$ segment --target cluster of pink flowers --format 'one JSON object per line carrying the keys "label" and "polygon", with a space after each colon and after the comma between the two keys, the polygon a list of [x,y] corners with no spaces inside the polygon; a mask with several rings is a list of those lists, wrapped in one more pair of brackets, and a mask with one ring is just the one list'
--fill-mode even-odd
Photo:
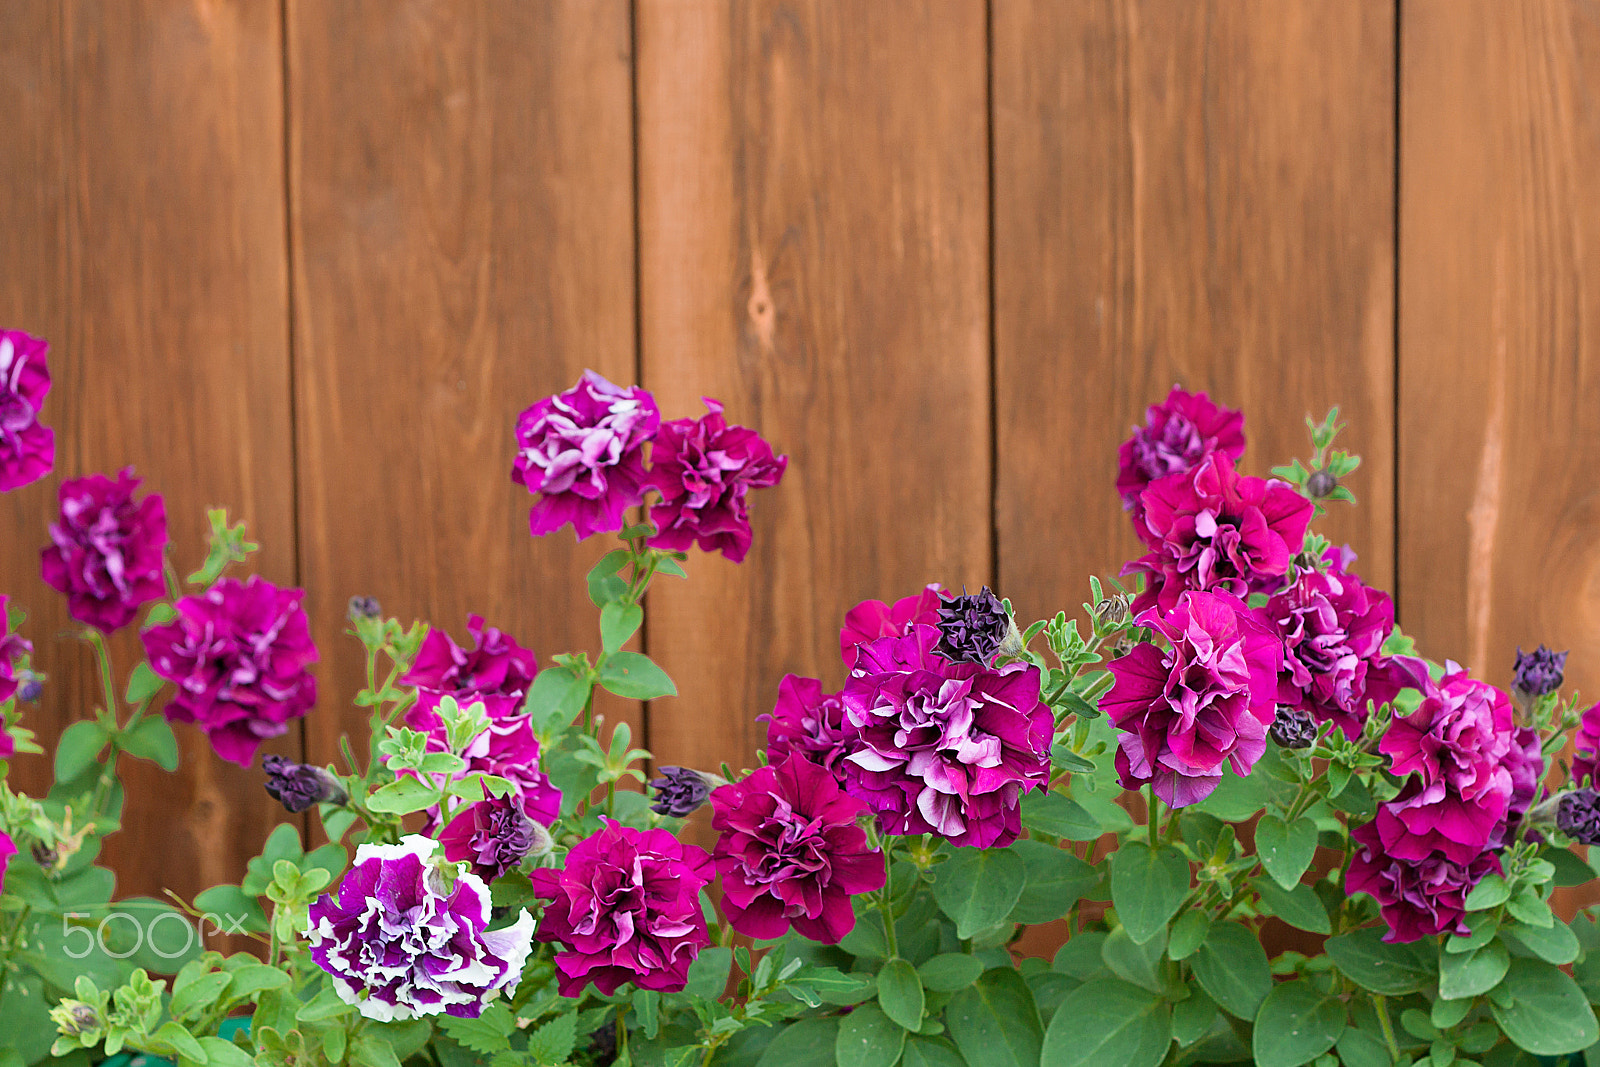
{"label": "cluster of pink flowers", "polygon": [[[744,560],[752,540],[747,497],[751,489],[776,486],[786,468],[787,456],[778,456],[754,430],[726,423],[721,402],[706,397],[707,416],[662,422],[654,397],[642,388],[618,386],[589,370],[571,390],[539,401],[520,415],[516,429],[518,451],[511,478],[539,497],[530,514],[530,532],[539,537],[570,523],[579,539],[622,529],[627,509],[641,504],[651,488],[659,494],[648,515],[657,530],[647,543],[660,549],[719,551],[735,563]],[[644,448],[654,441],[648,465]]]}

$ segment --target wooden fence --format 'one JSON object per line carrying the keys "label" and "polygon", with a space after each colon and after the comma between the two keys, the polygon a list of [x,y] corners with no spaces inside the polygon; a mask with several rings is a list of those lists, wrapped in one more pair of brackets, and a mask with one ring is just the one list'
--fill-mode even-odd
{"label": "wooden fence", "polygon": [[[1515,645],[1573,648],[1569,680],[1600,696],[1600,205],[1600,14],[1580,0],[119,0],[0,0],[0,322],[51,338],[58,476],[0,499],[0,587],[25,603],[49,686],[31,721],[49,740],[96,701],[90,659],[37,570],[59,478],[131,465],[167,499],[180,567],[199,559],[207,504],[248,519],[266,577],[305,587],[321,653],[321,706],[275,750],[331,761],[361,670],[359,646],[341,633],[346,599],[357,592],[461,634],[472,611],[548,654],[598,642],[580,574],[604,546],[526,536],[527,493],[508,482],[515,412],[590,368],[650,387],[673,417],[713,395],[792,456],[787,479],[757,502],[755,549],[742,567],[696,555],[691,579],[651,594],[644,647],[680,680],[680,698],[603,710],[634,723],[664,762],[747,762],[784,671],[841,681],[836,625],[857,599],[905,595],[928,581],[997,587],[1030,616],[1083,600],[1087,574],[1112,572],[1135,548],[1113,488],[1116,446],[1145,406],[1178,380],[1248,411],[1251,473],[1308,451],[1301,418],[1341,403],[1366,462],[1327,532],[1357,548],[1364,577],[1395,591],[1402,623],[1431,651],[1506,684]],[[281,813],[262,792],[262,775],[216,761],[198,733],[183,727],[184,769],[130,773],[128,824],[109,849],[128,893],[235,879]],[[17,761],[25,787],[46,781],[38,759]],[[114,646],[126,670],[138,644],[126,633]]]}

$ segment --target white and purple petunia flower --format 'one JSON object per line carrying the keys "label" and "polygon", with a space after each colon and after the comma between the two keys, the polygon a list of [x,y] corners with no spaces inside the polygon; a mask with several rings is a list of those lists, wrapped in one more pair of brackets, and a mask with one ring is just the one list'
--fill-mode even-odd
{"label": "white and purple petunia flower", "polygon": [[323,894],[309,909],[308,937],[314,961],[331,976],[337,994],[366,1017],[384,1023],[443,1013],[462,1018],[477,1018],[501,990],[513,990],[531,949],[534,920],[524,909],[510,927],[489,931],[490,892],[476,874],[444,871],[433,858],[438,843],[413,834],[394,845],[361,844],[336,894]]}
{"label": "white and purple petunia flower", "polygon": [[51,384],[47,363],[48,342],[21,331],[0,330],[0,492],[15,489],[43,478],[53,468],[55,449],[53,430],[38,421],[38,416]]}

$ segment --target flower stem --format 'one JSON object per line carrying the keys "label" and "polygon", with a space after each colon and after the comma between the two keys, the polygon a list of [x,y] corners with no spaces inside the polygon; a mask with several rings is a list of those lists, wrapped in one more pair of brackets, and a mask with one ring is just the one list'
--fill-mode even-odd
{"label": "flower stem", "polygon": [[108,726],[112,729],[118,728],[118,705],[115,693],[114,671],[109,651],[100,632],[92,628],[86,628],[85,637],[94,648],[96,656],[98,669],[103,688],[105,701],[105,711],[108,718]]}
{"label": "flower stem", "polygon": [[1158,845],[1159,803],[1152,786],[1147,787],[1146,793],[1147,797],[1147,823],[1150,847],[1154,850]]}
{"label": "flower stem", "polygon": [[1396,1062],[1401,1058],[1391,1020],[1387,1011],[1386,997],[1381,995],[1375,995],[1373,999],[1376,1011],[1385,1040],[1391,1055]]}
{"label": "flower stem", "polygon": [[892,851],[894,840],[892,835],[884,834],[883,839],[883,849],[886,866],[886,880],[878,896],[878,904],[885,929],[886,944],[889,958],[898,958],[897,934],[890,901],[891,891],[891,883],[888,876],[892,869]]}

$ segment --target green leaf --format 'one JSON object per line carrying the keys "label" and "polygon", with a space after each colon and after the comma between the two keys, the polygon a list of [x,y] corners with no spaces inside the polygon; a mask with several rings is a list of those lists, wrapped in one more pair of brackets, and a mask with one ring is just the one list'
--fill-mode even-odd
{"label": "green leaf", "polygon": [[877,985],[878,1003],[886,1016],[904,1029],[914,1031],[920,1028],[925,1008],[925,996],[917,969],[905,960],[896,958],[887,961],[878,973]]}
{"label": "green leaf", "polygon": [[1296,884],[1291,892],[1287,892],[1273,881],[1257,880],[1254,885],[1262,900],[1272,914],[1294,927],[1312,932],[1326,935],[1332,933],[1328,912],[1311,886]]}
{"label": "green leaf", "polygon": [[587,678],[581,677],[564,667],[552,666],[539,671],[530,687],[524,703],[524,711],[532,715],[534,724],[541,728],[571,723],[582,710],[588,698],[591,685]]}
{"label": "green leaf", "polygon": [[165,718],[159,715],[148,715],[139,721],[132,730],[122,734],[118,741],[119,746],[130,755],[157,763],[162,769],[171,772],[177,770],[179,763],[179,751],[177,742],[170,725]]}
{"label": "green leaf", "polygon": [[1451,1000],[1476,997],[1493,989],[1507,973],[1510,961],[1506,945],[1499,940],[1494,940],[1473,952],[1456,954],[1447,953],[1440,959],[1439,996],[1444,999]]}
{"label": "green leaf", "polygon": [[76,778],[88,769],[108,740],[105,730],[97,720],[83,720],[69,725],[59,739],[55,755],[54,770],[56,782],[67,782]]}
{"label": "green leaf", "polygon": [[937,992],[956,992],[973,984],[983,972],[983,965],[976,957],[962,953],[947,953],[931,957],[917,968],[921,983],[925,989]]}
{"label": "green leaf", "polygon": [[140,661],[131,673],[125,695],[126,702],[133,706],[143,702],[158,692],[164,683],[163,679],[156,675],[147,662]]}
{"label": "green leaf", "polygon": [[692,996],[698,996],[714,1001],[722,996],[726,988],[733,960],[732,949],[718,946],[702,950],[690,967],[684,992]]}
{"label": "green leaf", "polygon": [[603,556],[590,571],[586,577],[588,595],[594,604],[601,607],[625,594],[629,583],[619,576],[619,572],[629,561],[631,554],[627,549],[616,549]]}
{"label": "green leaf", "polygon": [[1346,1009],[1341,1001],[1320,991],[1308,981],[1296,980],[1276,985],[1264,1001],[1254,1024],[1252,1047],[1257,1067],[1300,1067],[1332,1048],[1346,1027]]}
{"label": "green leaf", "polygon": [[639,605],[612,601],[603,607],[600,614],[600,627],[603,645],[607,653],[615,654],[640,627],[643,620],[643,610]]}
{"label": "green leaf", "polygon": [[497,1000],[489,1004],[477,1018],[461,1018],[445,1015],[438,1016],[436,1022],[440,1029],[465,1048],[486,1055],[490,1055],[510,1048],[509,1037],[515,1025],[515,1019],[504,1001]]}
{"label": "green leaf", "polygon": [[1256,852],[1267,872],[1283,889],[1293,891],[1312,862],[1317,844],[1317,830],[1314,821],[1306,818],[1298,819],[1292,825],[1286,823],[1276,814],[1268,813],[1259,820],[1255,833]]}
{"label": "green leaf", "polygon": [[1391,1067],[1393,1060],[1382,1037],[1349,1026],[1336,1042],[1336,1049],[1344,1067]]}
{"label": "green leaf", "polygon": [[1173,1038],[1180,1047],[1186,1047],[1197,1041],[1209,1031],[1216,1020],[1218,1009],[1214,1002],[1200,989],[1193,985],[1188,988],[1189,996],[1175,1004],[1172,1009],[1172,1022]]}
{"label": "green leaf", "polygon": [[875,1006],[868,1004],[859,1006],[841,1021],[835,1044],[835,1055],[839,1067],[892,1067],[899,1060],[907,1032]]}
{"label": "green leaf", "polygon": [[1549,905],[1532,886],[1525,885],[1507,902],[1506,909],[1511,916],[1528,925],[1542,927],[1551,927],[1555,920]]}
{"label": "green leaf", "polygon": [[194,899],[194,905],[206,915],[213,917],[210,921],[225,931],[233,928],[237,922],[240,929],[260,933],[266,932],[268,927],[267,917],[258,899],[245,893],[240,887],[232,885],[217,885],[201,892]]}
{"label": "green leaf", "polygon": [[423,810],[438,801],[438,792],[436,788],[408,775],[397,778],[368,797],[367,805],[372,811],[404,815]]}
{"label": "green leaf", "polygon": [[[1241,779],[1230,767],[1226,767],[1218,785],[1209,796],[1190,809],[1211,814],[1226,822],[1243,822],[1277,798],[1287,799],[1288,787],[1264,773],[1253,773]],[[1268,746],[1268,753],[1273,751],[1272,746]]]}
{"label": "green leaf", "polygon": [[1058,1067],[1158,1067],[1165,1056],[1171,1039],[1171,1015],[1165,1002],[1148,991],[1112,978],[1083,985],[1068,994],[1054,1014],[1037,1063]]}
{"label": "green leaf", "polygon": [[1068,975],[1080,981],[1087,981],[1103,976],[1106,972],[1102,955],[1103,944],[1107,937],[1106,933],[1093,930],[1076,933],[1057,952],[1052,962],[1052,970]]}
{"label": "green leaf", "polygon": [[1011,967],[987,970],[972,987],[957,994],[945,1009],[945,1021],[952,1038],[970,1067],[1032,1067],[1041,1063],[1042,1028],[1031,993],[1022,977]]}
{"label": "green leaf", "polygon": [[1081,805],[1072,799],[1057,792],[1034,793],[1023,796],[1020,807],[1022,824],[1031,830],[1072,841],[1093,841],[1105,832],[1098,821]]}
{"label": "green leaf", "polygon": [[630,699],[646,700],[677,695],[677,688],[665,672],[646,656],[638,653],[623,651],[609,655],[599,673],[599,683],[613,694]]}
{"label": "green leaf", "polygon": [[204,1061],[208,1067],[255,1067],[256,1060],[252,1054],[228,1040],[219,1037],[208,1036],[198,1038],[198,1043],[204,1052]]}
{"label": "green leaf", "polygon": [[1595,872],[1580,858],[1570,850],[1552,847],[1547,847],[1538,854],[1540,858],[1551,863],[1555,868],[1554,883],[1557,887],[1572,887],[1585,884],[1595,877]]}
{"label": "green leaf", "polygon": [[169,1021],[158,1028],[151,1036],[155,1040],[167,1043],[178,1055],[203,1063],[207,1062],[207,1055],[205,1050],[187,1030],[177,1022]]}
{"label": "green leaf", "polygon": [[1182,854],[1170,846],[1153,850],[1145,845],[1126,842],[1109,858],[1111,895],[1118,917],[1135,942],[1141,944],[1153,938],[1176,913],[1186,897],[1190,886],[1189,863]]}
{"label": "green leaf", "polygon": [[1517,1046],[1531,1053],[1549,1056],[1582,1051],[1600,1040],[1600,1032],[1593,1012],[1576,983],[1559,969],[1542,961],[1518,958],[1512,961],[1506,976],[1491,1003],[1491,1011],[1504,1032]]}
{"label": "green leaf", "polygon": [[1168,955],[1175,960],[1185,959],[1194,953],[1205,939],[1212,923],[1203,911],[1189,911],[1180,916],[1172,929],[1168,946]]}
{"label": "green leaf", "polygon": [[1009,848],[1021,858],[1026,868],[1026,883],[1022,893],[1009,916],[1010,922],[1033,925],[1051,921],[1064,917],[1075,903],[1094,889],[1100,879],[1100,873],[1093,867],[1063,849],[1045,842],[1025,839],[1014,842]]}
{"label": "green leaf", "polygon": [[943,912],[956,922],[958,938],[970,938],[978,931],[995,925],[1005,919],[1019,900],[1026,881],[1026,867],[1019,854],[1008,849],[964,849],[957,849],[953,858],[936,868],[937,879],[933,887],[933,896]]}
{"label": "green leaf", "polygon": [[174,1018],[184,1018],[210,1007],[220,999],[232,982],[232,975],[225,973],[211,972],[202,974],[176,988],[170,1000],[169,1011]]}
{"label": "green leaf", "polygon": [[1155,993],[1162,993],[1163,987],[1160,972],[1160,964],[1166,948],[1165,930],[1142,945],[1134,943],[1123,926],[1110,932],[1102,947],[1102,959],[1109,970],[1119,978]]}
{"label": "green leaf", "polygon": [[541,1026],[528,1035],[527,1052],[539,1063],[559,1064],[564,1062],[572,1055],[576,1042],[577,1013],[568,1012]]}
{"label": "green leaf", "polygon": [[1192,960],[1192,970],[1203,990],[1221,1007],[1237,1017],[1246,1020],[1253,1019],[1272,986],[1272,976],[1265,952],[1256,936],[1247,928],[1235,922],[1222,922],[1214,925]]}
{"label": "green leaf", "polygon": [[1558,919],[1548,929],[1516,923],[1502,926],[1500,930],[1501,936],[1509,939],[1545,961],[1557,965],[1569,964],[1576,960],[1580,947],[1578,940],[1571,927]]}
{"label": "green leaf", "polygon": [[659,1014],[661,995],[657,990],[635,989],[632,999],[634,1011],[647,1038],[654,1039],[659,1031]]}
{"label": "green leaf", "polygon": [[1468,894],[1463,905],[1467,911],[1480,911],[1498,907],[1510,899],[1510,889],[1504,878],[1498,874],[1491,873],[1484,876]]}
{"label": "green leaf", "polygon": [[808,1018],[786,1027],[767,1047],[755,1067],[834,1067],[836,1045],[840,1027],[839,1018]]}
{"label": "green leaf", "polygon": [[1389,944],[1382,941],[1385,928],[1367,927],[1325,941],[1325,950],[1340,971],[1363,988],[1383,996],[1401,996],[1421,990],[1435,978],[1437,964],[1430,953],[1432,943],[1426,948],[1411,944]]}
{"label": "green leaf", "polygon": [[967,1067],[966,1061],[948,1040],[936,1037],[924,1037],[914,1035],[907,1040],[901,1062],[902,1067]]}

